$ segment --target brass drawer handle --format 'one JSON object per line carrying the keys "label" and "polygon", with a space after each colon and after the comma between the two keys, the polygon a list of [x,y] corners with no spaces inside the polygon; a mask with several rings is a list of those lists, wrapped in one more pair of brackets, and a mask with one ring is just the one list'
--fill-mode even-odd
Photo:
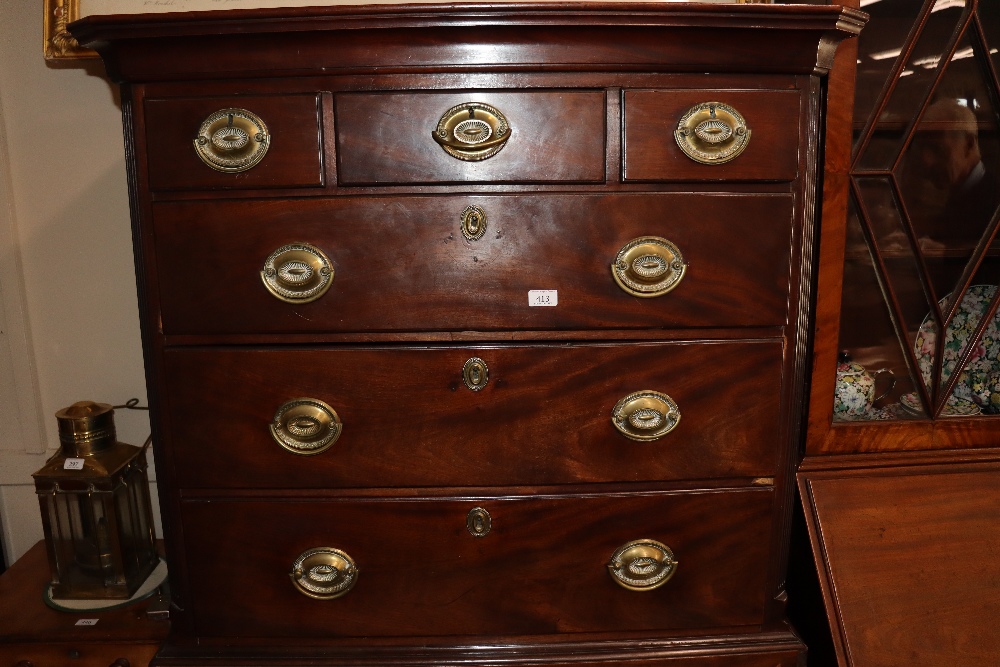
{"label": "brass drawer handle", "polygon": [[620,399],[613,409],[612,422],[616,429],[626,437],[638,441],[653,441],[665,435],[674,429],[680,421],[681,413],[675,401],[665,393],[647,390],[633,393]]}
{"label": "brass drawer handle", "polygon": [[322,600],[331,600],[346,594],[356,583],[358,576],[358,569],[351,557],[341,550],[329,547],[320,547],[305,551],[294,562],[290,576],[297,590],[309,597]]}
{"label": "brass drawer handle", "polygon": [[326,293],[334,279],[334,270],[329,259],[319,248],[305,243],[297,243],[283,246],[274,251],[265,261],[261,273],[262,281],[270,293],[280,300],[293,303],[306,303],[318,299]]}
{"label": "brass drawer handle", "polygon": [[617,284],[625,291],[634,296],[648,298],[661,296],[675,289],[685,275],[687,266],[679,248],[673,243],[663,237],[646,236],[631,240],[620,249],[612,265],[612,274]]}
{"label": "brass drawer handle", "polygon": [[237,173],[249,170],[261,161],[270,146],[270,135],[262,119],[250,111],[239,108],[226,108],[213,113],[203,121],[194,140],[194,146],[198,156],[208,166],[216,170],[229,173]]}
{"label": "brass drawer handle", "polygon": [[467,102],[453,107],[444,113],[432,134],[433,139],[450,155],[462,161],[481,161],[496,155],[504,146],[511,135],[511,129],[505,116],[493,106],[478,102]]}
{"label": "brass drawer handle", "polygon": [[673,551],[667,546],[655,540],[642,539],[627,543],[616,550],[608,564],[609,571],[614,581],[625,589],[636,591],[648,591],[663,585],[675,574],[678,562],[675,560]]}
{"label": "brass drawer handle", "polygon": [[343,425],[334,409],[322,401],[310,398],[299,398],[287,402],[278,408],[270,425],[270,431],[273,438],[280,446],[293,453],[301,455],[315,455],[327,450],[335,443],[341,434]]}
{"label": "brass drawer handle", "polygon": [[703,164],[723,164],[736,158],[746,147],[749,141],[751,132],[741,114],[731,106],[718,102],[706,102],[692,107],[682,116],[674,133],[675,139],[679,147],[690,159]]}

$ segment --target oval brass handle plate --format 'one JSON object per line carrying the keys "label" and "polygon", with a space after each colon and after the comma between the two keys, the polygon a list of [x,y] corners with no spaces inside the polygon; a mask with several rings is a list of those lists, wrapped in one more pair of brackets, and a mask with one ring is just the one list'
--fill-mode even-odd
{"label": "oval brass handle plate", "polygon": [[474,537],[485,537],[490,531],[492,526],[491,517],[489,513],[485,508],[477,507],[469,511],[467,517],[466,526],[469,533]]}
{"label": "oval brass handle plate", "polygon": [[328,257],[317,247],[304,243],[297,243],[283,246],[274,251],[265,261],[261,273],[262,281],[270,293],[280,300],[293,303],[307,303],[320,298],[328,290],[334,279],[334,270]]}
{"label": "oval brass handle plate", "polygon": [[270,431],[273,438],[280,446],[293,453],[301,455],[315,455],[327,450],[335,443],[341,434],[343,425],[334,409],[322,401],[310,398],[299,398],[284,403],[277,411],[270,425]]}
{"label": "oval brass handle plate", "polygon": [[617,284],[625,291],[634,296],[650,298],[664,295],[676,288],[685,275],[687,266],[679,248],[673,243],[663,237],[646,236],[631,240],[620,249],[612,265],[612,273]]}
{"label": "oval brass handle plate", "polygon": [[463,367],[463,380],[465,385],[472,391],[480,391],[487,385],[489,377],[489,371],[488,367],[484,361],[476,356],[467,360]]}
{"label": "oval brass handle plate", "polygon": [[625,589],[636,591],[648,591],[663,585],[675,574],[678,563],[675,559],[673,551],[667,546],[657,541],[649,539],[642,539],[629,542],[616,550],[608,564],[609,571],[614,581]]}
{"label": "oval brass handle plate", "polygon": [[239,108],[226,108],[213,113],[203,121],[194,140],[194,146],[198,156],[208,166],[216,170],[229,173],[239,173],[250,169],[260,162],[269,148],[270,135],[262,119],[250,111]]}
{"label": "oval brass handle plate", "polygon": [[433,138],[449,155],[464,161],[478,161],[487,159],[497,154],[505,145],[511,135],[511,128],[505,116],[493,106],[479,102],[467,102],[451,108],[443,114],[432,134]]}
{"label": "oval brass handle plate", "polygon": [[681,150],[691,159],[699,163],[712,165],[726,163],[736,158],[747,146],[752,134],[741,114],[731,106],[718,102],[706,102],[692,107],[682,116],[674,133],[675,139]]}
{"label": "oval brass handle plate", "polygon": [[334,599],[347,593],[356,583],[358,576],[358,569],[351,557],[343,551],[330,547],[320,547],[305,551],[294,561],[290,577],[297,590],[309,597],[322,600]]}
{"label": "oval brass handle plate", "polygon": [[478,240],[484,236],[488,222],[486,212],[480,206],[474,205],[470,205],[464,209],[461,215],[461,230],[465,238],[470,241]]}
{"label": "oval brass handle plate", "polygon": [[613,410],[612,423],[618,431],[628,438],[637,441],[653,441],[665,435],[674,429],[680,421],[681,413],[675,401],[665,393],[647,390],[629,394],[618,401]]}

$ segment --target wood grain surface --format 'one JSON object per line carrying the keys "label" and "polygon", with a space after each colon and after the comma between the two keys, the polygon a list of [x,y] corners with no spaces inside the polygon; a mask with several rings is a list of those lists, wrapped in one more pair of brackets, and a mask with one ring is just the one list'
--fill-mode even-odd
{"label": "wood grain surface", "polygon": [[[343,185],[446,182],[599,182],[605,180],[605,91],[543,91],[475,90],[455,93],[407,92],[335,94],[339,179]],[[496,156],[480,161],[462,161],[450,155],[437,145],[431,136],[442,115],[452,107],[468,102],[484,102],[494,107],[505,116],[510,126],[510,137]]]}
{"label": "wood grain surface", "polygon": [[[233,637],[249,634],[303,639],[336,637],[572,633],[600,631],[686,630],[758,625],[762,622],[763,588],[769,548],[759,537],[769,531],[773,491],[767,488],[738,491],[673,494],[383,499],[371,500],[189,500],[181,507],[187,533],[200,547],[187,555],[195,598],[194,610],[202,633]],[[359,572],[355,588],[336,600],[313,600],[296,591],[289,579],[292,563],[306,549],[328,546],[343,550],[356,562]],[[656,539],[672,548],[679,563],[676,574],[658,590],[628,591],[613,582],[607,566],[616,548],[637,539]],[[492,516],[492,530],[484,537],[472,537],[466,527],[467,513],[475,507],[484,507]]]}
{"label": "wood grain surface", "polygon": [[[787,316],[792,226],[792,198],[778,195],[675,194],[571,195],[354,198],[156,204],[154,211],[162,305],[162,326],[165,333],[281,333],[339,331],[578,329],[785,325]],[[621,247],[642,235],[665,238],[677,246],[688,264],[683,280],[668,295],[640,299],[621,290],[610,269]],[[268,256],[282,245],[304,242],[316,246],[329,257],[336,275],[327,294],[310,304],[288,304],[277,299],[265,290],[259,275]],[[489,220],[484,238],[468,242],[460,231],[461,212],[473,203],[483,208]],[[558,290],[558,307],[529,307],[528,291],[541,289]]]}
{"label": "wood grain surface", "polygon": [[[774,340],[749,342],[499,347],[398,348],[301,350],[235,349],[174,350],[167,352],[166,400],[171,424],[168,447],[177,478],[184,487],[277,488],[467,486],[769,477],[777,473],[781,342]],[[295,455],[281,448],[272,438],[268,427],[281,404],[305,396],[330,404],[344,424],[341,436],[328,451],[312,456]],[[617,400],[644,389],[664,392],[677,402],[682,417],[673,431],[652,442],[636,442],[625,437],[613,427],[611,416]],[[462,365],[475,355],[489,366],[489,383],[479,392],[470,391],[462,382]],[[219,475],[238,459],[239,475]],[[705,370],[724,366],[731,375],[723,378]]]}
{"label": "wood grain surface", "polygon": [[821,568],[828,608],[842,665],[862,667],[890,667],[904,663],[918,667],[948,665],[983,667],[995,664],[1000,645],[994,622],[1000,612],[1000,580],[992,565],[1000,543],[1000,465],[995,460],[952,464],[943,456],[916,462],[868,455],[851,457],[856,469],[815,468],[800,474],[800,484],[807,507],[807,518]]}

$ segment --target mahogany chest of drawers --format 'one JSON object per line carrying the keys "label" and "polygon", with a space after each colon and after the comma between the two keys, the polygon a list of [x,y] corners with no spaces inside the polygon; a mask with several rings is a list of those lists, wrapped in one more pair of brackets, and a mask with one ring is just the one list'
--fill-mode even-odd
{"label": "mahogany chest of drawers", "polygon": [[838,42],[861,29],[863,14],[829,7],[565,3],[377,6],[90,18],[72,26],[81,43],[100,51],[122,91],[143,333],[173,599],[172,634],[156,665],[652,665],[769,667],[801,664],[805,650],[783,619],[785,561],[806,362],[824,74]]}

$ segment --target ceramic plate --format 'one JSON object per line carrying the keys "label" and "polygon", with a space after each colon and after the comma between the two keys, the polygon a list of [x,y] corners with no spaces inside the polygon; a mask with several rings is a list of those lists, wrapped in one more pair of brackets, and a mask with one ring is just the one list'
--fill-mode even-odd
{"label": "ceramic plate", "polygon": [[[968,341],[981,319],[997,289],[996,285],[974,285],[969,288],[955,316],[946,332],[943,355],[942,382],[946,381],[953,372]],[[978,348],[966,367],[968,371],[978,370],[988,372],[1000,369],[1000,313],[998,313],[986,330]],[[932,316],[928,314],[919,328],[914,346],[914,351],[926,386],[930,387],[937,334]],[[972,395],[968,388],[956,386],[955,396],[967,399]],[[952,295],[946,295],[938,304],[944,308]]]}
{"label": "ceramic plate", "polygon": [[874,408],[855,415],[844,413],[836,413],[834,418],[838,421],[885,421],[911,418],[914,416],[900,404],[896,403],[882,408]]}
{"label": "ceramic plate", "polygon": [[[941,415],[943,417],[964,417],[977,415],[981,413],[980,407],[968,400],[951,396],[948,400],[946,405]],[[924,412],[918,394],[914,392],[900,396],[900,403],[905,410],[914,415],[923,416]]]}

